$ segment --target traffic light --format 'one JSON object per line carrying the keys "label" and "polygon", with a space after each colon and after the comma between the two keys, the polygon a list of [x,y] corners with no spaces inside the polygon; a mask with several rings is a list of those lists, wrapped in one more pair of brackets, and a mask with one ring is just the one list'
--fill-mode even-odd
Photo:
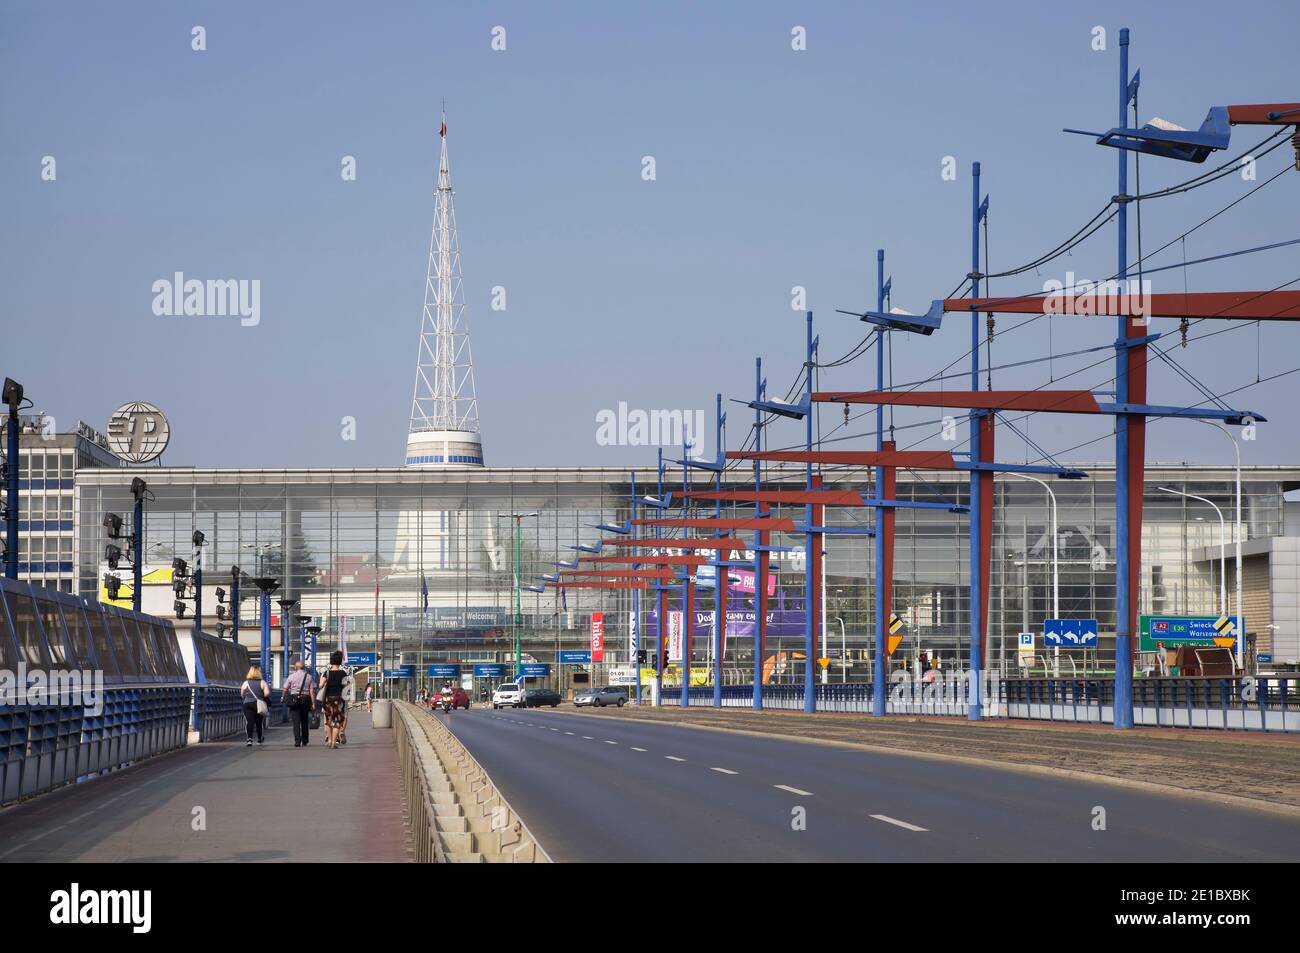
{"label": "traffic light", "polygon": [[224,604],[218,604],[215,608],[216,615],[219,620],[226,618],[226,608]]}
{"label": "traffic light", "polygon": [[205,534],[201,531],[195,530],[192,535],[192,543],[196,548],[202,546],[205,541]]}
{"label": "traffic light", "polygon": [[184,597],[186,590],[186,583],[183,578],[175,578],[173,581],[173,590],[177,597]]}
{"label": "traffic light", "polygon": [[644,650],[638,650],[637,655],[637,661],[638,665],[645,665],[647,660],[647,652]]}
{"label": "traffic light", "polygon": [[223,605],[226,593],[225,589],[221,587],[216,587],[215,591],[215,595],[218,605]]}

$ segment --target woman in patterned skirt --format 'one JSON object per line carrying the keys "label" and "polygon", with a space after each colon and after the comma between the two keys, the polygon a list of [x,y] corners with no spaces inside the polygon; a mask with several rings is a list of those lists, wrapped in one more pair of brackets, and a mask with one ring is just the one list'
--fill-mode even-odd
{"label": "woman in patterned skirt", "polygon": [[338,737],[345,723],[345,694],[352,677],[342,667],[342,651],[331,652],[329,667],[321,681],[319,698],[323,703],[323,716],[326,735],[326,748],[338,748]]}

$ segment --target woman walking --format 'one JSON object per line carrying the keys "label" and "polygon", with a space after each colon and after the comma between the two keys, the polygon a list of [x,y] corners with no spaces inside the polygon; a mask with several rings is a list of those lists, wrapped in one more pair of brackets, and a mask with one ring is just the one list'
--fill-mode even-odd
{"label": "woman walking", "polygon": [[324,674],[318,694],[318,698],[323,704],[323,714],[327,748],[337,748],[339,741],[339,736],[346,724],[345,696],[351,688],[352,677],[342,667],[343,656],[341,651],[333,651],[330,656],[328,669]]}
{"label": "woman walking", "polygon": [[255,730],[258,744],[264,744],[264,728],[268,707],[269,688],[263,678],[260,666],[254,665],[249,668],[245,680],[240,687],[244,715],[246,720],[247,734],[246,746],[252,747]]}

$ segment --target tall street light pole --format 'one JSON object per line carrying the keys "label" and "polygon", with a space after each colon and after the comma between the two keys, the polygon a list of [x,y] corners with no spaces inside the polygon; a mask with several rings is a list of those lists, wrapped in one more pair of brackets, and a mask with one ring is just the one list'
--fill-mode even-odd
{"label": "tall street light pole", "polygon": [[1242,485],[1240,444],[1227,428],[1218,422],[1206,420],[1202,422],[1214,427],[1223,433],[1232,444],[1235,452],[1235,514],[1233,531],[1235,554],[1235,615],[1233,620],[1237,638],[1236,662],[1239,670],[1244,670],[1244,648],[1245,636],[1243,620],[1242,585],[1243,572],[1242,559]]}
{"label": "tall street light pole", "polygon": [[1164,487],[1159,487],[1159,491],[1202,502],[1213,508],[1219,519],[1220,529],[1220,615],[1227,616],[1226,587],[1226,526],[1221,509],[1207,498]]}
{"label": "tall street light pole", "polygon": [[522,621],[521,594],[521,522],[523,518],[536,517],[539,513],[535,511],[526,513],[512,513],[508,516],[514,521],[515,551],[515,559],[514,582],[515,608],[512,627],[514,639],[515,659],[515,676],[517,680],[522,675],[522,659],[520,626]]}
{"label": "tall street light pole", "polygon": [[[1012,471],[1011,475],[1023,478],[1038,484],[1046,490],[1050,500],[1050,516],[1052,544],[1053,606],[1053,618],[1060,619],[1059,590],[1058,532],[1057,517],[1057,500],[1053,491],[1047,482],[1032,476]],[[1060,649],[1059,645],[1054,647],[1053,674],[1059,676],[1059,655]],[[1025,559],[1027,576],[1029,554],[1026,547]]]}

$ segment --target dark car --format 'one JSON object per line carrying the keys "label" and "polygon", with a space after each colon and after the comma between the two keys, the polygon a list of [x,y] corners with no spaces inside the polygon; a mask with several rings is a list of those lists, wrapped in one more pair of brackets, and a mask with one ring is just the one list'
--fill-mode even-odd
{"label": "dark car", "polygon": [[524,705],[529,708],[546,706],[557,707],[563,700],[558,692],[545,688],[530,688],[525,691]]}
{"label": "dark car", "polygon": [[574,702],[575,706],[583,706],[602,707],[609,705],[623,706],[628,701],[628,688],[624,686],[607,685],[600,688],[584,691],[575,695]]}

